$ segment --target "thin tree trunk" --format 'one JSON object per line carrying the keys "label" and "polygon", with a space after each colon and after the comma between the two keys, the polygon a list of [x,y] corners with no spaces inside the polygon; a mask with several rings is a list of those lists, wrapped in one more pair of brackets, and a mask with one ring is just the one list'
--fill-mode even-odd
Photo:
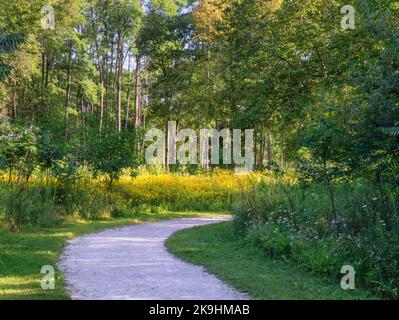
{"label": "thin tree trunk", "polygon": [[136,58],[136,67],[135,76],[136,88],[135,101],[136,111],[135,124],[136,128],[140,128],[142,123],[141,124],[142,112],[142,107],[141,103],[142,97],[141,73],[141,57],[138,55]]}
{"label": "thin tree trunk", "polygon": [[[127,130],[129,126],[130,109],[131,91],[131,87],[129,84],[127,94],[126,100],[127,98],[126,110],[125,127]],[[129,56],[129,60],[128,64],[129,68],[128,67],[129,73],[129,77],[131,78],[130,75],[130,54]],[[129,83],[131,80],[131,79],[129,79]],[[134,87],[134,82],[132,84]],[[134,77],[133,78],[134,80]]]}
{"label": "thin tree trunk", "polygon": [[71,97],[71,92],[72,72],[71,68],[72,54],[72,45],[71,43],[70,48],[68,55],[68,61],[67,80],[66,96],[65,109],[65,137],[67,140],[68,136],[68,132],[69,112],[69,108]]}
{"label": "thin tree trunk", "polygon": [[118,38],[117,60],[117,126],[118,132],[121,132],[122,128],[122,80],[123,58],[123,35],[119,33]]}
{"label": "thin tree trunk", "polygon": [[106,75],[106,87],[105,94],[106,100],[105,98],[106,103],[105,107],[107,110],[111,110],[112,113],[113,109],[113,101],[110,102],[110,91],[112,91],[113,92],[111,83],[114,66],[114,44],[112,40],[111,39],[111,43],[110,52],[111,56],[109,60],[109,64],[108,71]]}
{"label": "thin tree trunk", "polygon": [[[100,53],[100,47],[98,41],[96,36],[94,40],[95,49],[93,49],[93,53],[95,50],[97,58],[100,80],[101,91],[100,96],[100,111],[99,128],[100,132],[102,132],[104,117],[104,87],[105,83],[104,79],[105,65],[105,59]],[[98,28],[95,23],[96,19],[95,13],[94,10],[94,4],[93,0],[90,1],[91,8],[90,13],[91,11],[92,21],[92,29],[94,34],[96,34],[98,30]],[[104,38],[107,38],[106,34]]]}
{"label": "thin tree trunk", "polygon": [[258,156],[259,158],[259,153],[258,146],[259,148],[258,137],[258,131],[255,127],[254,144],[254,161],[255,166],[260,163],[257,161],[259,161]]}
{"label": "thin tree trunk", "polygon": [[265,133],[261,132],[261,137],[260,148],[259,163],[262,168],[263,168],[264,162],[264,155],[265,147],[264,149],[265,145],[264,134]]}
{"label": "thin tree trunk", "polygon": [[42,55],[42,87],[44,87],[45,81],[45,69],[47,65],[47,56],[46,52],[43,52]]}
{"label": "thin tree trunk", "polygon": [[100,71],[100,78],[101,88],[100,105],[100,119],[99,128],[100,132],[102,131],[104,118],[104,80],[103,73],[104,72]]}
{"label": "thin tree trunk", "polygon": [[45,86],[47,89],[49,82],[49,75],[51,67],[51,61],[47,56],[46,60],[45,77]]}
{"label": "thin tree trunk", "polygon": [[15,120],[17,116],[17,112],[16,99],[16,94],[15,89],[12,89],[12,118]]}
{"label": "thin tree trunk", "polygon": [[272,142],[272,135],[273,134],[269,133],[267,139],[267,148],[268,164],[268,168],[271,169],[273,165]]}

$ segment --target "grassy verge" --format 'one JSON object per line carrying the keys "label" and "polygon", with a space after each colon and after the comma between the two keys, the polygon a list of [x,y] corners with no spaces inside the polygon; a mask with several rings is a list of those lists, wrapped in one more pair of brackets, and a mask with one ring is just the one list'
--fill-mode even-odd
{"label": "grassy verge", "polygon": [[55,267],[60,255],[64,248],[68,240],[81,235],[102,230],[106,228],[126,225],[148,221],[154,221],[173,218],[190,217],[208,214],[189,212],[191,213],[137,214],[133,214],[125,217],[92,221],[65,221],[57,226],[49,228],[29,227],[22,227],[16,232],[11,233],[5,230],[0,226],[0,299],[69,299],[62,274],[57,270],[55,290],[49,290],[45,291],[41,289],[40,284],[41,275],[40,272],[42,265],[51,265]]}
{"label": "grassy verge", "polygon": [[336,300],[347,299],[374,299],[373,295],[361,290],[345,291],[340,288],[339,280],[332,282],[328,279],[317,277],[309,273],[299,270],[289,262],[275,261],[266,257],[256,248],[244,243],[234,234],[232,222],[197,227],[180,231],[167,240],[167,246],[170,252],[191,263],[204,266],[209,272],[214,274],[240,291],[249,293],[252,298],[259,299],[330,299]]}

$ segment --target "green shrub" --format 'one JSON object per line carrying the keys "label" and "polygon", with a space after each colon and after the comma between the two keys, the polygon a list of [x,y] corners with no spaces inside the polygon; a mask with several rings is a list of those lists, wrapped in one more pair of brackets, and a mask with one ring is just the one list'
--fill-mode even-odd
{"label": "green shrub", "polygon": [[131,214],[131,210],[129,210],[125,208],[114,208],[111,212],[111,216],[114,218],[127,217]]}
{"label": "green shrub", "polygon": [[26,190],[21,188],[18,186],[11,186],[7,187],[3,187],[3,194],[1,204],[3,212],[3,217],[9,229],[13,229],[19,225],[26,224],[46,226],[53,224],[57,217],[53,196],[53,192],[48,188],[44,189],[35,187],[30,187]]}
{"label": "green shrub", "polygon": [[338,252],[338,248],[335,239],[331,238],[327,238],[319,241],[309,241],[301,246],[296,247],[294,254],[294,259],[297,263],[300,266],[304,269],[315,272],[321,274],[326,274],[330,276],[335,277],[340,274],[340,270],[342,266],[351,263],[346,263],[342,259]]}
{"label": "green shrub", "polygon": [[247,239],[256,245],[262,248],[262,249],[268,256],[275,257],[280,257],[282,256],[289,257],[293,254],[294,238],[292,233],[287,230],[276,224],[266,223],[254,223],[248,228]]}
{"label": "green shrub", "polygon": [[338,278],[342,265],[351,265],[355,268],[359,285],[367,286],[390,298],[398,298],[399,268],[399,217],[397,208],[399,204],[399,188],[392,185],[382,185],[376,186],[363,178],[350,182],[340,182],[334,185],[338,216],[336,220],[331,220],[329,200],[325,185],[314,183],[303,186],[289,186],[282,179],[277,183],[269,184],[264,182],[235,198],[233,212],[236,229],[249,241],[262,248],[267,255],[278,257],[288,257],[303,269]]}
{"label": "green shrub", "polygon": [[108,190],[105,186],[100,183],[94,183],[90,180],[82,179],[69,186],[63,187],[62,192],[65,193],[62,204],[67,214],[81,217],[85,219],[96,219],[105,214],[112,212],[113,209],[120,206],[122,207],[122,197],[118,197],[118,195]]}

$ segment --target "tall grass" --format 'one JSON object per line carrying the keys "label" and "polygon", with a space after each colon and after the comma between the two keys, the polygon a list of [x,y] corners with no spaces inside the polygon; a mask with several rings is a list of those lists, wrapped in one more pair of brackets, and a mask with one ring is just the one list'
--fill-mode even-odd
{"label": "tall grass", "polygon": [[139,213],[175,211],[223,211],[230,210],[234,199],[242,190],[246,190],[255,180],[259,180],[259,175],[255,174],[248,176],[236,175],[228,171],[217,170],[212,173],[194,176],[168,173],[152,174],[144,173],[136,177],[128,176],[123,176],[111,186],[102,176],[96,179],[83,175],[77,179],[66,179],[62,180],[52,179],[42,179],[40,175],[33,177],[28,189],[22,189],[14,183],[9,184],[6,180],[0,181],[0,217],[11,230],[22,224],[39,224],[48,225],[55,222],[64,216],[73,216],[88,219],[94,219],[108,215],[119,216],[132,209]]}
{"label": "tall grass", "polygon": [[193,176],[164,173],[159,175],[144,174],[134,178],[124,176],[115,186],[116,191],[129,201],[129,207],[135,207],[144,205],[157,206],[162,206],[171,210],[182,211],[187,210],[208,211],[231,210],[232,200],[240,191],[249,187],[253,179],[259,179],[258,175],[245,176],[235,175],[230,172],[218,170],[214,174],[206,175],[197,175]]}
{"label": "tall grass", "polygon": [[383,295],[393,298],[399,298],[399,217],[397,209],[399,205],[399,188],[389,185],[377,188],[365,180],[360,179],[352,182],[342,182],[335,185],[335,192],[338,216],[336,220],[331,219],[331,204],[325,185],[315,183],[305,187],[295,183],[290,184],[281,180],[267,179],[246,192],[242,192],[235,202],[233,211],[237,230],[250,242],[262,248],[266,255],[293,260],[304,269],[323,274],[339,279],[341,267],[345,265],[352,265],[356,271],[358,285],[370,287]]}
{"label": "tall grass", "polygon": [[14,230],[20,225],[33,225],[50,226],[57,223],[61,219],[66,216],[72,216],[87,219],[95,219],[108,214],[116,207],[123,206],[123,202],[119,196],[109,191],[103,183],[84,178],[73,181],[63,182],[55,181],[46,182],[39,177],[35,177],[27,188],[23,188],[19,185],[12,183],[0,182],[0,223],[3,221],[8,230]]}

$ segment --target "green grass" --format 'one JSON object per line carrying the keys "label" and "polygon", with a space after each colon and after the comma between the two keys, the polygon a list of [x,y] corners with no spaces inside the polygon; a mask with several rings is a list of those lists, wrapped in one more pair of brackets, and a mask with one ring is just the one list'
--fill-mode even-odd
{"label": "green grass", "polygon": [[204,266],[208,272],[214,274],[240,291],[248,293],[252,298],[266,300],[271,299],[275,300],[300,299],[322,300],[361,299],[376,299],[376,297],[362,290],[345,291],[341,289],[339,278],[334,282],[328,279],[321,278],[296,268],[291,262],[280,260],[276,261],[264,256],[260,250],[241,241],[233,231],[233,226],[231,222],[198,227],[180,231],[167,240],[167,246],[170,252],[191,263]]}
{"label": "green grass", "polygon": [[149,221],[154,221],[165,219],[209,215],[206,213],[191,213],[137,214],[132,214],[126,217],[107,219],[92,221],[65,221],[59,225],[50,228],[28,227],[22,227],[16,232],[9,232],[0,226],[0,300],[3,299],[69,299],[62,274],[57,269],[55,290],[42,290],[40,286],[40,280],[42,276],[40,272],[43,265],[51,265],[55,267],[58,260],[68,240],[83,234],[94,232],[107,228],[120,226]]}

